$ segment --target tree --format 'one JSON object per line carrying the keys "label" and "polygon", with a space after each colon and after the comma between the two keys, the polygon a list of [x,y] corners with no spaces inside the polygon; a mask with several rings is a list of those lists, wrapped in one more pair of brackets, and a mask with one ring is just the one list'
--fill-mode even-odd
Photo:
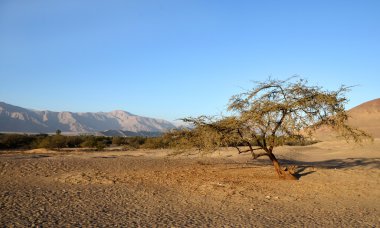
{"label": "tree", "polygon": [[41,138],[41,139],[36,147],[39,148],[55,149],[59,150],[67,146],[66,141],[66,137],[61,135],[52,135],[54,136],[49,136]]}
{"label": "tree", "polygon": [[[294,77],[285,80],[274,80],[269,78],[267,81],[255,83],[255,87],[243,93],[231,97],[228,107],[228,110],[232,112],[232,116],[216,120],[204,117],[192,118],[185,118],[184,121],[191,122],[197,127],[201,126],[206,127],[211,131],[218,132],[222,135],[221,142],[228,144],[235,143],[239,153],[251,152],[253,160],[266,155],[271,160],[279,177],[283,179],[297,179],[294,174],[294,170],[287,168],[283,169],[273,152],[275,147],[282,144],[278,139],[303,139],[312,136],[315,131],[322,126],[329,126],[347,140],[353,140],[358,143],[364,138],[370,137],[367,133],[359,129],[347,125],[348,114],[345,110],[344,105],[348,102],[345,93],[350,90],[350,87],[342,86],[336,91],[327,91],[317,86],[309,86],[307,80]],[[246,150],[242,150],[238,145],[244,145],[249,148]]]}
{"label": "tree", "polygon": [[61,134],[61,130],[59,129],[56,130],[56,135],[60,135]]}
{"label": "tree", "polygon": [[117,136],[116,136],[112,138],[112,144],[118,146],[122,145],[124,142],[123,137]]}
{"label": "tree", "polygon": [[50,144],[51,142],[50,148],[56,148],[57,150],[61,150],[59,149],[66,147],[66,137],[62,135],[58,134],[56,135],[51,136],[51,139]]}

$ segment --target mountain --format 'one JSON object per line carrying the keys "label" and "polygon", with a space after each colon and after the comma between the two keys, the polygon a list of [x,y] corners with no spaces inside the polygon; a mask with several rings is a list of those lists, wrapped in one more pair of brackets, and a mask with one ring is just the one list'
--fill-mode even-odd
{"label": "mountain", "polygon": [[113,136],[128,137],[133,137],[137,136],[148,137],[157,137],[161,135],[162,135],[163,132],[159,132],[151,131],[150,132],[146,131],[140,131],[136,132],[119,130],[108,130],[106,131],[101,131],[96,133],[96,135],[101,136],[110,136],[115,137]]}
{"label": "mountain", "polygon": [[108,112],[77,112],[64,112],[42,111],[33,110],[11,105],[0,101],[0,132],[14,132],[37,133],[51,133],[59,129],[63,132],[85,133],[104,132],[110,130],[119,130],[129,132],[155,132],[157,133],[176,128],[171,122],[164,120],[138,116],[125,111],[119,110]]}

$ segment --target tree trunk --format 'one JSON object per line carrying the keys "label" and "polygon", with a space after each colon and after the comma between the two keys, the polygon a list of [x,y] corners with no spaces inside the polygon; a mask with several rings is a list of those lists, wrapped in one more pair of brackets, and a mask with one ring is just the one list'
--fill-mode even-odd
{"label": "tree trunk", "polygon": [[286,170],[282,169],[280,164],[277,159],[274,155],[273,153],[269,153],[269,157],[273,164],[276,172],[278,176],[280,179],[293,180],[298,180],[298,179],[294,174],[289,171],[291,170]]}

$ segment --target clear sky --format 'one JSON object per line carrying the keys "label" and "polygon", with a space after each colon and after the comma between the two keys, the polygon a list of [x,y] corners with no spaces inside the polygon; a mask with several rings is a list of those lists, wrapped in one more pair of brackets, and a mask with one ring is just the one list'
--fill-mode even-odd
{"label": "clear sky", "polygon": [[221,114],[231,96],[251,87],[251,80],[263,80],[271,76],[282,80],[296,74],[309,79],[310,83],[336,90],[341,84],[357,86],[348,95],[351,100],[347,109],[363,102],[380,97],[380,1],[324,0],[206,1],[115,0],[105,1],[85,0],[43,1],[0,0],[0,100],[11,104],[29,108],[58,111],[108,111],[120,109],[139,115],[162,118],[169,120],[189,116]]}

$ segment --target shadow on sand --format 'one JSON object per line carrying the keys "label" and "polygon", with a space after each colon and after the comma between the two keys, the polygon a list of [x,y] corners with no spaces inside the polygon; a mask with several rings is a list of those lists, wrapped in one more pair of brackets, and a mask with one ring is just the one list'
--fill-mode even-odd
{"label": "shadow on sand", "polygon": [[114,159],[118,157],[115,156],[97,156],[92,158],[96,158],[109,159]]}
{"label": "shadow on sand", "polygon": [[38,159],[52,157],[48,155],[39,154],[35,154],[33,155],[19,155],[14,157],[13,159],[17,160],[26,159]]}
{"label": "shadow on sand", "polygon": [[285,165],[292,165],[310,167],[320,167],[330,169],[339,169],[356,167],[360,167],[371,168],[380,169],[380,158],[348,158],[346,159],[334,159],[321,161],[309,162],[302,161],[296,160],[280,159],[280,162]]}
{"label": "shadow on sand", "polygon": [[[315,172],[314,168],[337,169],[342,169],[358,167],[362,168],[373,169],[380,169],[380,158],[357,158],[335,159],[327,160],[310,162],[297,160],[287,159],[281,159],[280,157],[279,161],[282,166],[297,166],[295,175],[299,178],[311,174]],[[257,160],[252,163],[260,166],[263,165],[273,165],[269,160]]]}
{"label": "shadow on sand", "polygon": [[281,159],[280,162],[284,165],[297,165],[296,172],[296,176],[299,178],[311,174],[315,172],[315,170],[311,170],[307,168],[314,168],[319,167],[317,168],[334,169],[341,169],[357,167],[375,169],[380,169],[380,158],[349,158],[345,159],[335,159],[327,160],[323,161],[309,162],[294,160]]}

